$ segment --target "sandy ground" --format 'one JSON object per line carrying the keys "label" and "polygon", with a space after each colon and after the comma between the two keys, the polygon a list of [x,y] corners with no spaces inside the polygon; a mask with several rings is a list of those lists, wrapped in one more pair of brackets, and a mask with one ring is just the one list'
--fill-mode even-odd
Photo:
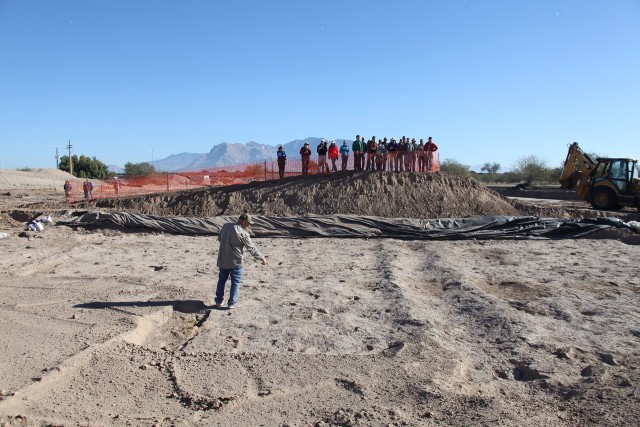
{"label": "sandy ground", "polygon": [[[640,412],[640,282],[637,265],[640,247],[614,239],[431,242],[384,239],[255,239],[256,243],[268,257],[269,267],[247,259],[238,310],[211,309],[216,276],[217,238],[128,232],[49,226],[43,233],[20,237],[21,223],[9,218],[2,227],[10,236],[0,240],[3,255],[0,261],[0,338],[0,425],[57,426],[168,425],[363,426],[483,425],[528,426],[636,425]],[[0,209],[24,209],[13,197],[3,197]]]}

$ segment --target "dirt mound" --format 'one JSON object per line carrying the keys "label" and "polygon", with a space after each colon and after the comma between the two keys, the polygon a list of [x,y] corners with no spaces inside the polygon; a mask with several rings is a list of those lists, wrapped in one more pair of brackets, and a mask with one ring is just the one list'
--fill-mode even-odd
{"label": "dirt mound", "polygon": [[62,193],[64,184],[67,179],[78,179],[68,173],[57,169],[48,169],[33,169],[29,171],[0,170],[0,189],[30,189],[34,188],[41,189],[54,189]]}
{"label": "dirt mound", "polygon": [[338,175],[299,177],[276,181],[256,182],[250,184],[192,190],[177,193],[148,195],[134,198],[106,199],[81,204],[81,206],[106,208],[158,215],[204,216],[231,215],[247,212],[266,215],[347,214],[373,215],[387,217],[411,217],[415,218],[460,217],[479,215],[526,215],[506,198],[480,185],[477,181],[442,172],[429,174],[351,172]]}
{"label": "dirt mound", "polygon": [[48,169],[44,168],[26,171],[6,170],[0,170],[0,230],[8,230],[24,227],[24,222],[39,214],[69,208],[65,202],[63,186],[67,179],[77,179],[68,173],[57,169]]}

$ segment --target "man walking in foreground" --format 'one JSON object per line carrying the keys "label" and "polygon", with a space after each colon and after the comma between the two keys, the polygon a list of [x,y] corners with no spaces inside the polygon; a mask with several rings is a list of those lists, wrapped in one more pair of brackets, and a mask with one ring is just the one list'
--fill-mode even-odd
{"label": "man walking in foreground", "polygon": [[218,240],[220,244],[217,261],[217,265],[219,268],[219,274],[215,300],[215,307],[220,307],[224,299],[225,287],[228,277],[231,276],[231,284],[228,302],[228,308],[232,309],[236,308],[238,299],[238,292],[242,277],[242,267],[243,249],[246,247],[250,254],[256,259],[260,259],[263,266],[268,264],[265,258],[253,244],[247,229],[249,229],[252,223],[251,217],[247,213],[240,215],[238,223],[228,223],[223,226],[218,236]]}

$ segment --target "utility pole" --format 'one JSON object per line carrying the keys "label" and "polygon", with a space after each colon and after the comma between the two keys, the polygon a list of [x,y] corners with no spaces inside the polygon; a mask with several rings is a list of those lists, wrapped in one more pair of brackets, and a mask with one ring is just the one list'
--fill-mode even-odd
{"label": "utility pole", "polygon": [[56,169],[60,168],[59,167],[59,158],[58,147],[56,147],[56,156],[55,154],[56,162]]}
{"label": "utility pole", "polygon": [[69,139],[67,147],[69,155],[69,172],[72,176],[73,174],[73,167],[72,163],[71,150],[72,146]]}

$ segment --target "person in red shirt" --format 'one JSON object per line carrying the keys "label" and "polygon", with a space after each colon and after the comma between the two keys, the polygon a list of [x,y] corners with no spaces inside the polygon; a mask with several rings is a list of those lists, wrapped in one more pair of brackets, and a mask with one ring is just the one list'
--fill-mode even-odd
{"label": "person in red shirt", "polygon": [[328,156],[331,161],[332,165],[332,172],[336,172],[338,171],[336,163],[339,157],[339,150],[335,142],[335,140],[333,140],[330,145],[328,149]]}
{"label": "person in red shirt", "polygon": [[66,200],[67,202],[70,200],[72,193],[72,186],[69,180],[66,180],[65,185],[64,183],[64,188]]}
{"label": "person in red shirt", "polygon": [[88,179],[83,183],[83,186],[84,198],[88,200],[89,198],[90,200],[90,194],[91,188]]}
{"label": "person in red shirt", "polygon": [[438,146],[432,141],[432,137],[428,137],[428,141],[425,145],[424,152],[425,158],[426,156],[425,163],[425,170],[428,172],[432,172],[433,162],[433,153],[438,150]]}

